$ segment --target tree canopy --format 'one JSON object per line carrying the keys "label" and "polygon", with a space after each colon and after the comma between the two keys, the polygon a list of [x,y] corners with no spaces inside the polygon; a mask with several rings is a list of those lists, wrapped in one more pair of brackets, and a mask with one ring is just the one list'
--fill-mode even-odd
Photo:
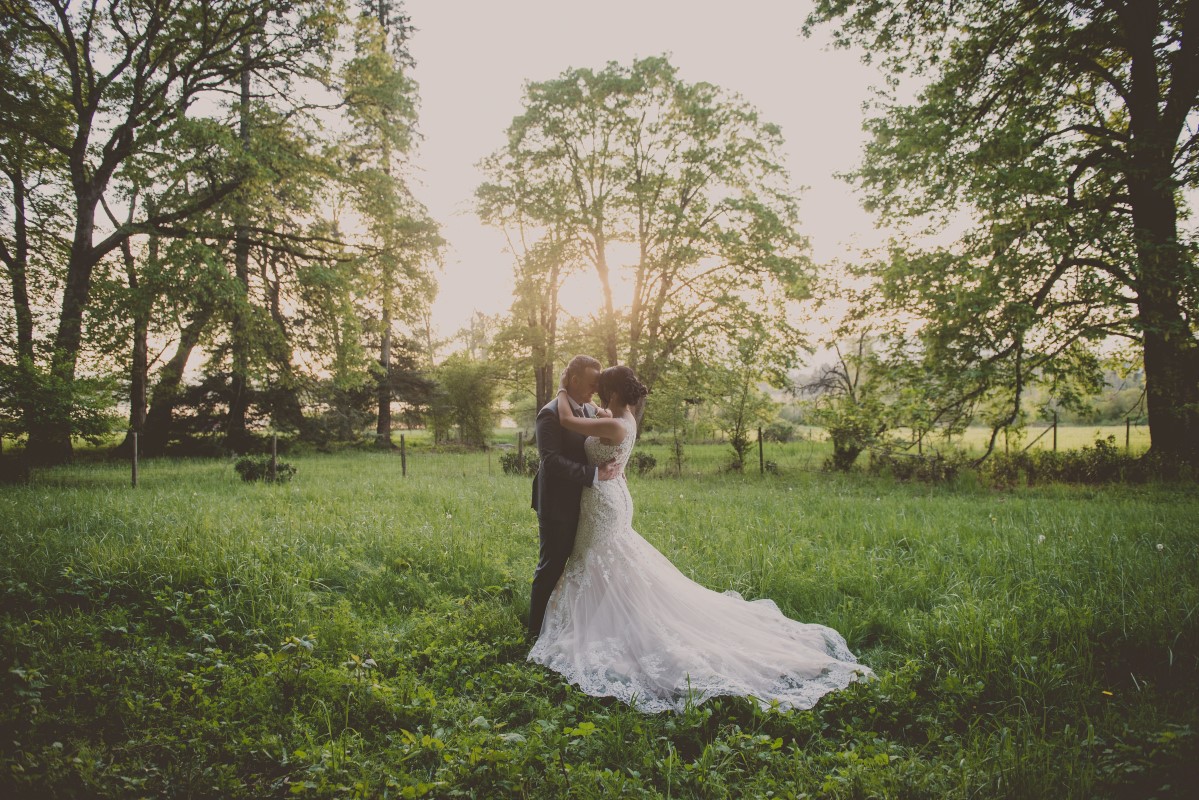
{"label": "tree canopy", "polygon": [[[862,166],[852,176],[884,223],[908,226],[889,255],[864,270],[877,281],[872,303],[860,306],[864,316],[901,311],[920,320],[915,344],[926,370],[944,389],[937,413],[956,415],[963,406],[990,401],[993,425],[1003,426],[1018,418],[1022,392],[1035,379],[1059,386],[1063,397],[1098,374],[1095,347],[1113,337],[1136,341],[1144,362],[1153,450],[1167,461],[1199,461],[1199,284],[1194,245],[1178,224],[1188,211],[1184,195],[1198,187],[1199,3],[1094,1],[933,3],[818,0],[806,28],[832,23],[837,43],[856,46],[878,63],[888,81],[866,125],[870,137]],[[951,246],[922,246],[919,235],[966,218],[968,231]]]}

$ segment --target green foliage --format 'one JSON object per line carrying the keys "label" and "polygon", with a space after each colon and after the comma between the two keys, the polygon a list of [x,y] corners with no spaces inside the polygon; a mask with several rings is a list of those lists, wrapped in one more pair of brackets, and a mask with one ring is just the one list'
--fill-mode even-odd
{"label": "green foliage", "polygon": [[[612,62],[599,69],[577,68],[526,86],[522,112],[507,130],[507,144],[483,162],[486,180],[476,191],[478,213],[486,222],[504,227],[520,247],[513,335],[527,351],[542,395],[547,376],[535,372],[560,358],[557,291],[563,277],[585,265],[596,270],[605,304],[589,335],[597,347],[577,349],[633,368],[651,391],[690,348],[730,346],[745,326],[779,331],[783,338],[800,336],[789,324],[784,301],[806,296],[813,272],[798,225],[797,201],[781,158],[782,133],[742,99],[709,83],[686,83],[665,57],[648,57],[623,65]],[[632,242],[640,256],[626,268],[608,263],[608,245],[617,242]],[[610,287],[621,270],[636,295],[627,312],[616,308]],[[534,245],[525,240],[535,229],[544,233]]]}
{"label": "green foliage", "polygon": [[734,471],[742,471],[753,431],[775,415],[775,405],[772,399],[758,387],[760,383],[768,382],[780,388],[786,386],[785,370],[794,364],[796,341],[787,342],[784,338],[755,325],[749,327],[734,339],[731,351],[722,361],[729,366],[716,371],[714,395],[717,401],[715,422],[726,435],[733,450],[733,457],[728,467]]}
{"label": "green foliage", "polygon": [[296,473],[296,467],[289,463],[276,461],[273,467],[271,456],[243,456],[234,463],[234,468],[243,481],[248,482],[259,481],[269,483],[288,483]]}
{"label": "green foliage", "polygon": [[503,472],[507,474],[533,476],[539,468],[539,457],[535,450],[530,449],[520,453],[513,451],[501,453],[499,459]]}
{"label": "green foliage", "polygon": [[0,362],[0,436],[16,439],[27,438],[31,430],[51,419],[64,418],[68,420],[70,434],[95,444],[106,441],[121,423],[116,413],[118,382],[113,374],[96,377],[78,377],[67,381],[23,358],[15,364]]}
{"label": "green foliage", "polygon": [[997,485],[1013,485],[1020,482],[1029,485],[1060,482],[1095,484],[1138,482],[1157,479],[1168,473],[1159,457],[1130,455],[1117,447],[1114,435],[1096,439],[1093,446],[1055,452],[1048,450],[1022,451],[1009,454],[997,454],[982,465],[982,474]]}
{"label": "green foliage", "polygon": [[915,480],[930,483],[936,483],[953,481],[961,474],[973,468],[973,459],[958,451],[947,454],[935,453],[924,455],[880,449],[871,451],[867,471],[876,475],[887,475],[899,480]]}
{"label": "green foliage", "polygon": [[763,436],[764,440],[769,442],[784,443],[790,442],[794,437],[796,432],[795,426],[786,420],[779,419],[772,422],[763,429]]}
{"label": "green foliage", "polygon": [[433,425],[439,441],[447,439],[451,426],[457,426],[460,442],[468,447],[483,448],[494,423],[497,388],[493,367],[488,364],[474,361],[464,354],[456,353],[447,358],[434,372],[436,384],[430,406]]}
{"label": "green foliage", "polygon": [[[1199,34],[1199,19],[1182,0],[1151,0],[1133,5],[1060,0],[1011,6],[979,1],[950,3],[818,1],[804,27],[831,23],[837,44],[855,46],[882,69],[886,83],[865,126],[870,134],[863,164],[852,176],[884,223],[902,228],[887,254],[856,271],[874,284],[852,315],[891,327],[887,335],[924,371],[924,385],[934,388],[927,421],[977,407],[997,430],[1018,421],[1024,391],[1039,382],[1061,406],[1075,407],[1099,382],[1097,343],[1128,339],[1144,354],[1155,447],[1181,461],[1199,461],[1199,343],[1193,323],[1199,286],[1194,235],[1183,226],[1199,176],[1189,155],[1199,144],[1194,121],[1199,98],[1193,41]],[[953,244],[928,246],[924,233],[949,227],[964,231]]]}
{"label": "green foliage", "polygon": [[651,454],[640,451],[635,451],[629,459],[629,464],[636,475],[645,475],[652,471],[657,465],[657,459]]}
{"label": "green foliage", "polygon": [[1059,451],[1045,450],[1019,450],[1008,453],[996,452],[980,464],[975,458],[961,451],[935,452],[924,455],[885,448],[872,449],[867,472],[877,475],[886,475],[899,480],[912,480],[930,483],[952,482],[969,474],[975,475],[979,482],[1000,488],[1022,485],[1032,486],[1059,483],[1089,484],[1136,483],[1157,480],[1170,474],[1170,470],[1154,455],[1130,454],[1117,447],[1114,435],[1096,439],[1093,446]]}

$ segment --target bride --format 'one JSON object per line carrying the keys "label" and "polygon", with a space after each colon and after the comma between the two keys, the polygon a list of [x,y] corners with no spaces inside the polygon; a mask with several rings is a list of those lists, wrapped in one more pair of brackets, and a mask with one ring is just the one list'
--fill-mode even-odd
{"label": "bride", "polygon": [[[858,663],[841,635],[829,627],[787,619],[772,600],[745,601],[735,592],[718,593],[691,581],[632,528],[633,503],[624,479],[601,481],[583,491],[576,541],[564,571],[550,598],[540,633],[527,658],[559,673],[589,695],[615,697],[645,712],[682,711],[686,705],[722,695],[751,696],[764,707],[777,700],[781,708],[808,709],[826,694],[874,673]],[[561,426],[588,436],[585,446],[589,463],[627,463],[636,439],[638,411],[648,392],[629,367],[616,365],[600,373],[598,395],[612,417],[590,419],[571,416],[568,402],[558,403]]]}

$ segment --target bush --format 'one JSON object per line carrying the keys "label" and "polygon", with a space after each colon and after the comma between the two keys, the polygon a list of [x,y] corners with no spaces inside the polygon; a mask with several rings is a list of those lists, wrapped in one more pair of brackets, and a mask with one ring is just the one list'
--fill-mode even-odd
{"label": "bush", "polygon": [[241,476],[242,480],[247,482],[258,481],[282,483],[289,482],[296,472],[296,468],[291,464],[277,461],[273,478],[271,472],[271,458],[259,456],[243,456],[234,465],[235,471]]}
{"label": "bush", "polygon": [[915,480],[931,483],[947,482],[956,479],[959,474],[970,468],[970,458],[963,453],[953,453],[948,456],[938,453],[927,455],[920,455],[883,450],[871,450],[867,471],[873,475],[886,474],[900,480]]}
{"label": "bush", "polygon": [[982,465],[982,472],[994,484],[1013,485],[1022,479],[1029,485],[1048,482],[1061,482],[1097,484],[1121,481],[1140,481],[1153,477],[1157,471],[1154,464],[1144,458],[1135,457],[1120,451],[1113,435],[1103,439],[1097,439],[1094,446],[1068,451],[1026,451],[1008,454],[996,454]]}
{"label": "bush", "polygon": [[1068,451],[1025,451],[1013,453],[994,453],[975,469],[970,457],[963,453],[920,455],[882,450],[871,451],[868,471],[872,474],[886,474],[900,480],[914,480],[931,483],[948,482],[968,473],[976,475],[983,483],[994,486],[1013,486],[1019,483],[1030,485],[1058,482],[1092,484],[1149,480],[1167,474],[1162,465],[1147,456],[1136,457],[1120,452],[1113,435],[1096,441],[1094,446]]}
{"label": "bush", "polygon": [[635,474],[639,475],[644,475],[654,469],[657,463],[656,458],[651,454],[639,452],[635,452],[631,457],[629,462]]}
{"label": "bush", "polygon": [[773,422],[763,430],[763,440],[768,441],[782,443],[790,442],[794,438],[796,429],[794,425],[787,421],[779,419]]}
{"label": "bush", "polygon": [[531,449],[523,452],[523,463],[518,452],[506,452],[501,454],[499,458],[502,469],[505,474],[522,475],[534,475],[539,467],[539,456],[535,450]]}

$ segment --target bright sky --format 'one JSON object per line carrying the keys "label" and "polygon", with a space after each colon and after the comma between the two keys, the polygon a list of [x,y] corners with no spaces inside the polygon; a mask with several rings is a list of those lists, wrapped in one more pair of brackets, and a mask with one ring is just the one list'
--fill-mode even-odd
{"label": "bright sky", "polygon": [[[600,68],[610,60],[629,65],[634,58],[667,54],[685,82],[705,81],[737,93],[759,109],[764,119],[782,126],[787,166],[796,186],[808,187],[800,194],[804,234],[810,237],[815,258],[823,263],[882,241],[851,188],[833,175],[857,165],[864,137],[862,104],[879,78],[874,70],[860,64],[858,53],[832,50],[824,33],[807,40],[799,32],[810,3],[773,0],[741,0],[733,4],[708,0],[613,0],[585,3],[574,0],[405,0],[404,6],[417,30],[411,43],[421,95],[420,130],[424,138],[416,157],[418,192],[450,243],[432,321],[443,336],[456,333],[476,310],[491,314],[506,311],[511,301],[513,262],[500,231],[484,226],[471,210],[473,193],[483,178],[475,164],[502,145],[506,128],[520,111],[524,82],[551,79],[571,67]],[[571,313],[588,313],[598,307],[598,279],[592,274],[579,276],[564,289],[563,305]]]}

